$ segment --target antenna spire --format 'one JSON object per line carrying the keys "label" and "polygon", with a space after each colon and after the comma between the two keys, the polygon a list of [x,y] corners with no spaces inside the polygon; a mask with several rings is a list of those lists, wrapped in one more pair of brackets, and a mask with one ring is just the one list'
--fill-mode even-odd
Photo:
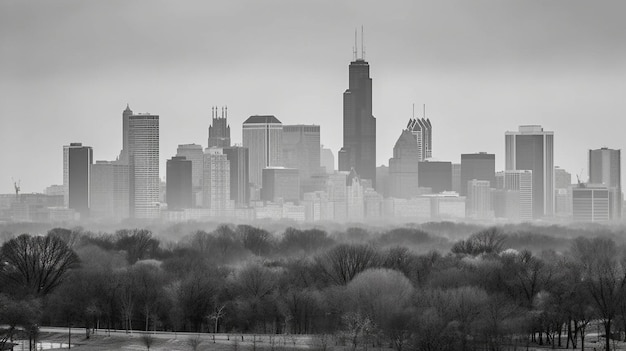
{"label": "antenna spire", "polygon": [[357,43],[357,29],[355,28],[354,46],[353,47],[353,58],[355,62],[357,59],[357,52],[358,48]]}
{"label": "antenna spire", "polygon": [[412,106],[413,109],[412,114],[412,118],[415,119],[415,103],[413,103]]}
{"label": "antenna spire", "polygon": [[365,56],[364,39],[364,31],[363,26],[362,24],[361,33],[362,31],[361,40],[361,59],[364,60],[365,60]]}
{"label": "antenna spire", "polygon": [[426,119],[426,111],[425,113],[426,109],[425,104],[423,104],[423,118]]}

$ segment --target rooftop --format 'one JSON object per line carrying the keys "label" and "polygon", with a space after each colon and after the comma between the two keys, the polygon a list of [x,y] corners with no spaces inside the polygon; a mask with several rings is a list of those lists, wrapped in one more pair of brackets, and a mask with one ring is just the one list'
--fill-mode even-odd
{"label": "rooftop", "polygon": [[246,124],[254,124],[252,123],[259,124],[265,124],[274,123],[281,124],[281,123],[275,116],[271,115],[253,115],[255,116],[251,116],[243,123]]}

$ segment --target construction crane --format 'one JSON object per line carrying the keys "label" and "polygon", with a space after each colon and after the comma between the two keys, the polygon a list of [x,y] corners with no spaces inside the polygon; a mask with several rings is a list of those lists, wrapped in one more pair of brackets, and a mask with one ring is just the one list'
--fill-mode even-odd
{"label": "construction crane", "polygon": [[17,182],[12,178],[13,183],[15,191],[16,197],[16,201],[19,197],[19,193],[21,189],[20,184],[21,184],[21,180],[18,180]]}

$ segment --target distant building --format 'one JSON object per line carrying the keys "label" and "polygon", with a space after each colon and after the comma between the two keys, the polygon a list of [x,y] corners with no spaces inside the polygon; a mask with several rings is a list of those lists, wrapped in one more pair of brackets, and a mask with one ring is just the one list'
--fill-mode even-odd
{"label": "distant building", "polygon": [[461,196],[457,193],[449,191],[445,191],[440,193],[434,194],[423,195],[423,197],[429,198],[431,202],[431,219],[438,220],[458,220],[466,218],[466,198]]}
{"label": "distant building", "polygon": [[416,147],[416,137],[407,129],[403,130],[394,147],[393,152],[393,156],[389,161],[389,196],[396,198],[411,198],[417,196],[419,184],[418,183],[418,168],[420,156]]}
{"label": "distant building", "polygon": [[299,170],[301,179],[308,179],[313,175],[321,172],[320,163],[321,150],[320,137],[320,125],[284,125],[282,139],[283,165],[288,168],[294,168]]}
{"label": "distant building", "polygon": [[204,153],[203,196],[203,207],[212,209],[218,211],[223,211],[232,209],[234,205],[231,199],[230,192],[230,163],[227,157],[223,152],[221,148],[206,148]]}
{"label": "distant building", "polygon": [[218,115],[218,108],[213,106],[212,111],[212,124],[209,128],[208,147],[217,147],[222,148],[231,146],[230,135],[230,128],[227,121],[227,107],[221,107],[221,115]]}
{"label": "distant building", "polygon": [[619,220],[621,217],[623,197],[621,186],[621,150],[602,148],[601,149],[589,150],[589,183],[594,184],[600,184],[606,186],[613,194],[617,194],[612,199],[610,220]]}
{"label": "distant building", "polygon": [[579,222],[608,222],[610,219],[611,205],[610,190],[607,186],[601,185],[587,185],[581,184],[581,185],[573,188],[573,202],[572,206],[573,210],[573,220]]}
{"label": "distant building", "polygon": [[159,115],[140,114],[138,115],[132,115],[128,117],[129,173],[129,183],[130,213],[132,218],[145,219],[156,219],[160,217],[160,189],[159,166]]}
{"label": "distant building", "polygon": [[129,217],[129,165],[119,162],[97,161],[92,167],[91,194],[91,218],[120,221]]}
{"label": "distant building", "polygon": [[261,191],[261,200],[266,201],[275,202],[279,201],[299,203],[300,199],[300,180],[299,171],[293,168],[275,167],[263,169],[263,185]]}
{"label": "distant building", "polygon": [[332,215],[332,220],[340,222],[346,221],[348,217],[347,210],[347,180],[348,172],[337,172],[328,176],[326,193],[328,194],[329,210]]}
{"label": "distant building", "polygon": [[51,185],[47,187],[46,187],[44,191],[44,194],[51,196],[55,196],[57,195],[64,196],[65,194],[65,187],[62,185]]}
{"label": "distant building", "polygon": [[365,211],[364,204],[364,187],[363,183],[358,175],[353,168],[346,178],[347,184],[347,211],[348,219],[352,221],[362,221],[364,217]]}
{"label": "distant building", "polygon": [[64,173],[65,203],[67,208],[73,209],[80,214],[82,220],[89,216],[91,201],[90,187],[93,158],[93,149],[89,146],[83,146],[82,143],[72,143],[63,147]]}
{"label": "distant building", "polygon": [[349,66],[349,86],[343,95],[343,147],[338,154],[339,162],[339,170],[348,172],[353,168],[364,179],[372,180],[372,185],[376,186],[376,120],[372,113],[372,80],[370,76],[370,67],[363,57],[359,58],[355,57]]}
{"label": "distant building", "polygon": [[439,193],[445,191],[451,191],[452,187],[452,162],[430,161],[425,161],[423,162],[419,162],[418,171],[418,177],[419,187],[427,188],[431,188],[433,193]]}
{"label": "distant building", "polygon": [[555,206],[554,201],[554,133],[549,131],[544,131],[541,126],[533,125],[520,126],[518,132],[506,132],[505,139],[506,170],[528,170],[532,171],[533,184],[533,218],[550,217],[554,215]]}
{"label": "distant building", "polygon": [[133,111],[130,109],[128,103],[126,109],[122,112],[123,124],[123,134],[122,132],[123,138],[123,146],[117,161],[123,164],[129,164],[129,134],[130,118],[133,114]]}
{"label": "distant building", "polygon": [[533,175],[532,171],[526,170],[517,170],[515,171],[509,171],[499,172],[503,179],[504,186],[500,195],[500,199],[494,207],[499,209],[497,217],[503,216],[508,219],[514,221],[529,221],[533,219],[533,207],[534,203],[533,198],[534,194],[533,189]]}
{"label": "distant building", "polygon": [[415,119],[410,119],[407,128],[415,137],[417,148],[419,156],[419,161],[425,161],[430,158],[432,158],[432,125],[430,120],[425,118],[420,119],[419,118]]}
{"label": "distant building", "polygon": [[331,149],[327,148],[324,148],[323,145],[321,149],[320,160],[321,166],[324,168],[326,173],[330,174],[334,173],[335,169],[335,158],[333,153]]}
{"label": "distant building", "polygon": [[386,165],[381,165],[376,168],[376,172],[377,182],[375,188],[375,190],[385,198],[389,197],[390,191],[390,184],[389,167],[385,166]]}
{"label": "distant building", "polygon": [[555,177],[555,189],[565,189],[569,188],[572,184],[572,178],[570,173],[563,169],[557,166],[556,165],[554,173]]}
{"label": "distant building", "polygon": [[[461,193],[461,164],[459,163],[452,163],[452,191],[459,193]],[[492,184],[493,187],[496,184]]]}
{"label": "distant building", "polygon": [[233,147],[223,148],[223,152],[226,156],[229,162],[230,170],[230,197],[238,208],[249,206],[250,197],[249,174],[249,151],[247,148],[239,146],[231,146]]}
{"label": "distant building", "polygon": [[470,154],[461,154],[461,187],[460,196],[466,196],[467,194],[468,182],[473,179],[486,181],[495,186],[495,154],[490,154],[483,152]]}
{"label": "distant building", "polygon": [[183,156],[177,156],[167,160],[166,167],[166,201],[168,206],[168,210],[177,210],[194,207],[195,204],[193,194],[192,174],[193,164],[192,160],[188,160]]}
{"label": "distant building", "polygon": [[494,218],[494,215],[492,201],[492,189],[489,181],[485,180],[478,180],[474,179],[468,181],[467,187],[467,202],[466,206],[467,210],[467,217],[477,219],[490,219]]}
{"label": "distant building", "polygon": [[256,115],[248,118],[243,124],[243,147],[248,148],[249,152],[249,182],[259,188],[262,186],[262,169],[270,167],[279,167],[283,166],[282,159],[282,143],[283,125],[275,116],[260,116]]}
{"label": "distant building", "polygon": [[203,150],[201,145],[195,144],[180,144],[177,148],[176,157],[184,157],[188,160],[192,162],[192,184],[193,188],[198,190],[202,188],[203,180],[203,163],[204,155]]}

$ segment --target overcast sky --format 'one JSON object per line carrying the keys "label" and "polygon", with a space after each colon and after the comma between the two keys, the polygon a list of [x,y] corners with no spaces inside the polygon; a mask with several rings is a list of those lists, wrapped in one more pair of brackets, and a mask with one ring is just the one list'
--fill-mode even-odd
{"label": "overcast sky", "polygon": [[459,163],[461,153],[484,151],[495,153],[497,170],[504,168],[504,133],[523,124],[540,124],[555,133],[555,164],[587,179],[587,149],[600,147],[623,148],[626,110],[626,1],[529,0],[509,1],[416,1],[260,0],[199,1],[117,0],[95,1],[43,1],[1,0],[0,11],[0,193],[13,192],[11,178],[21,179],[24,192],[39,192],[51,184],[62,184],[62,146],[74,141],[93,146],[95,160],[113,160],[121,150],[122,112],[128,102],[135,113],[149,112],[160,115],[161,177],[165,178],[164,161],[175,154],[178,143],[198,143],[206,147],[212,105],[227,105],[233,142],[241,143],[241,123],[252,114],[273,114],[285,124],[320,124],[322,143],[336,152],[342,146],[342,93],[347,87],[355,27],[365,26],[365,49],[373,83],[373,108],[377,123],[377,164],[387,164],[394,144],[412,113],[412,103],[419,112],[423,103],[433,124],[433,157]]}

